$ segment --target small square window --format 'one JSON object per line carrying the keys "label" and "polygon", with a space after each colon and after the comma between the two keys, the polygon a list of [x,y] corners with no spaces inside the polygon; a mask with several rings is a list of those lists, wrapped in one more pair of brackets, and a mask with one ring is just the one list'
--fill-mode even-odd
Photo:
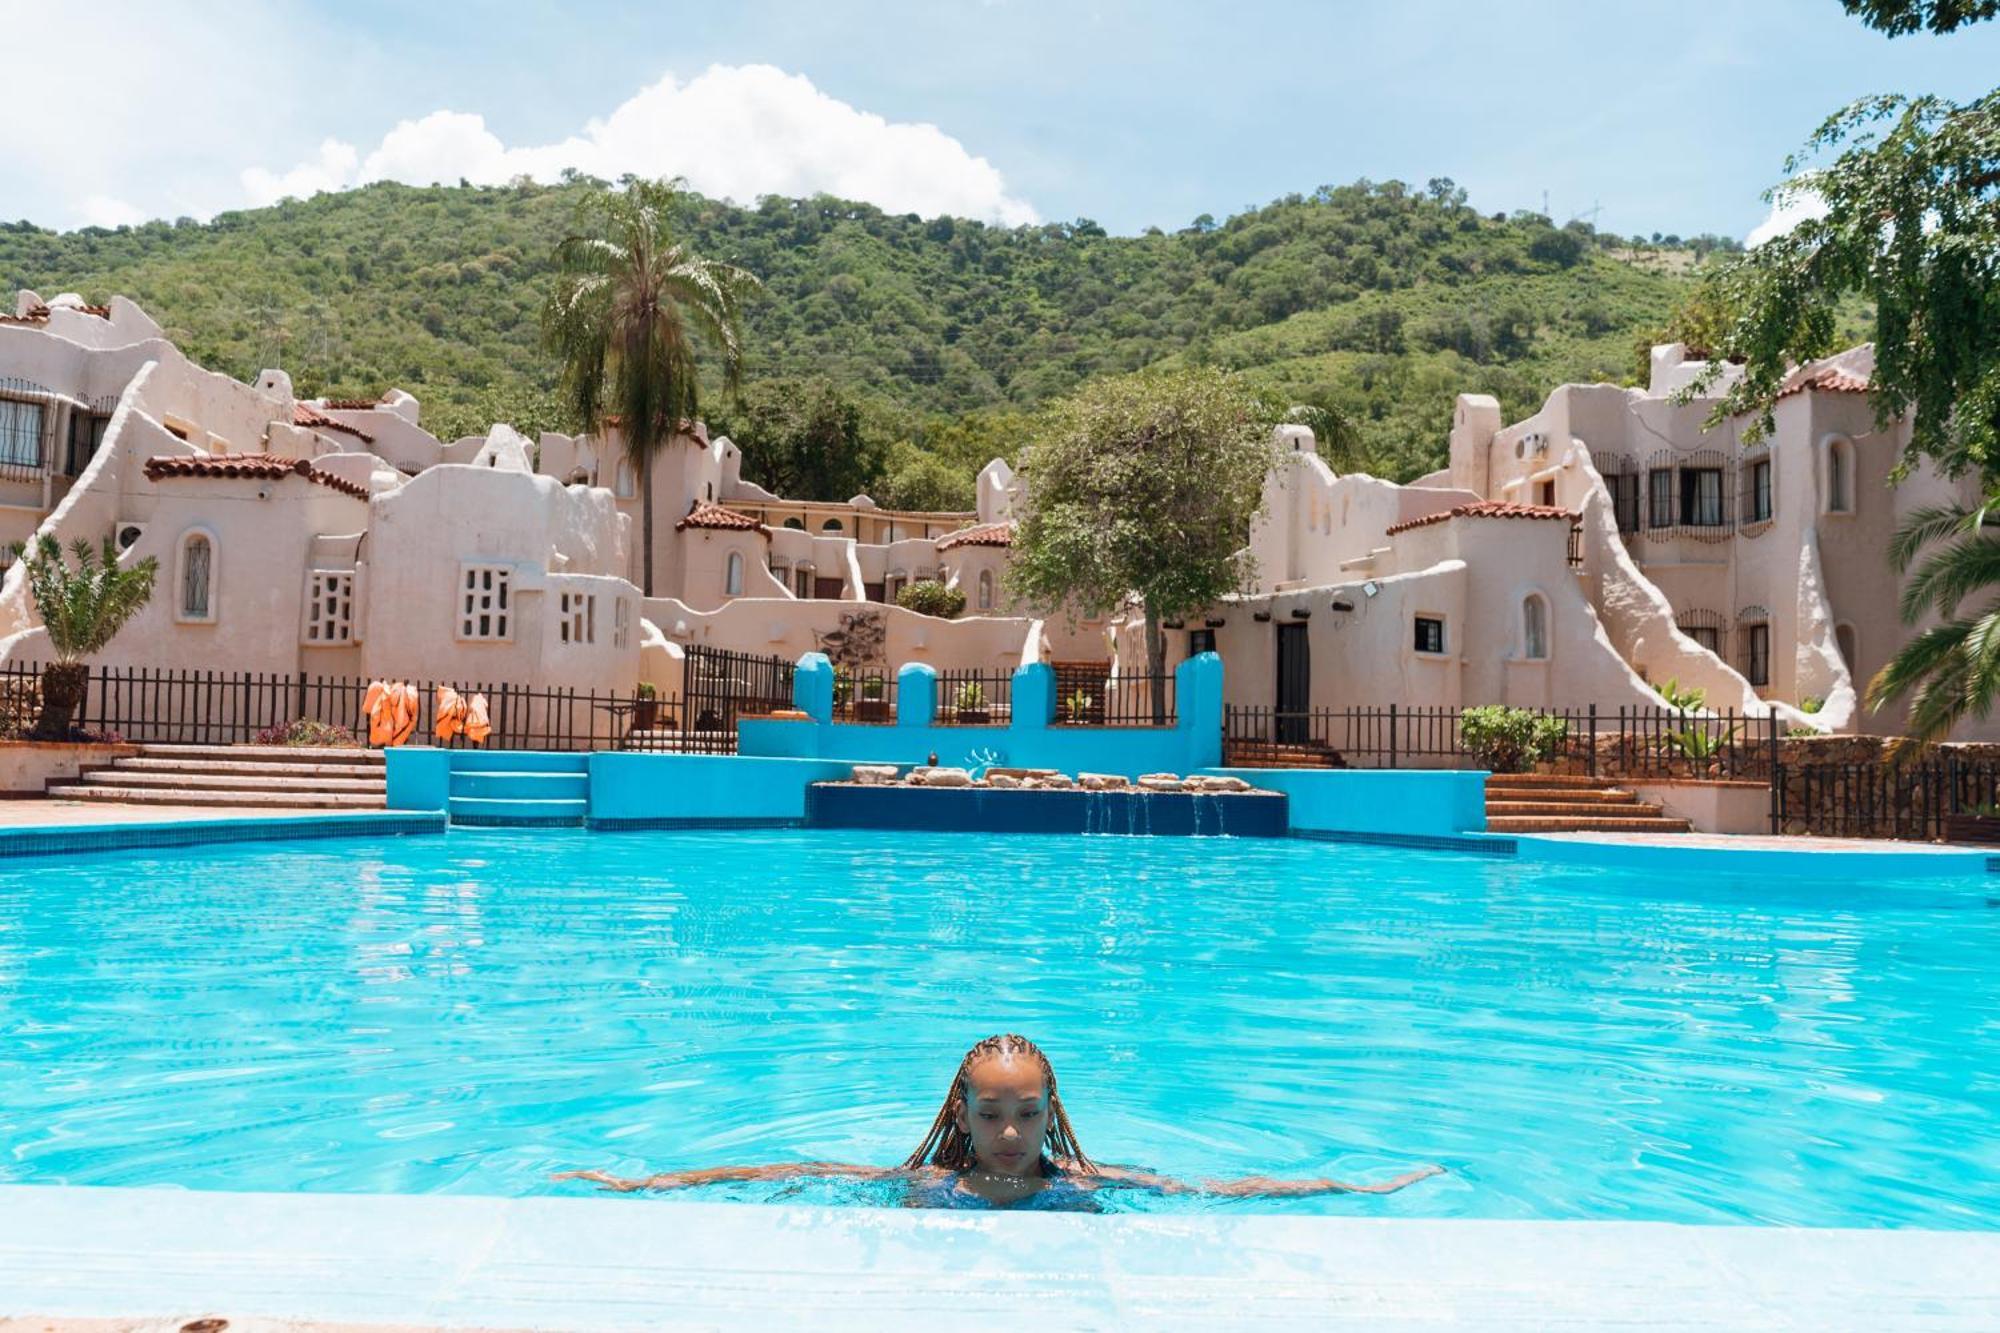
{"label": "small square window", "polygon": [[355,576],[352,571],[315,571],[310,572],[303,640],[306,644],[319,646],[351,643],[353,639],[353,605]]}
{"label": "small square window", "polygon": [[564,592],[559,597],[559,640],[564,643],[577,644],[595,644],[595,613],[597,597],[593,594]]}
{"label": "small square window", "polygon": [[1414,647],[1418,653],[1441,654],[1445,652],[1445,627],[1443,618],[1419,615],[1415,618]]}
{"label": "small square window", "polygon": [[475,641],[506,641],[511,639],[511,568],[503,565],[469,564],[461,567],[461,590],[459,606],[459,639]]}

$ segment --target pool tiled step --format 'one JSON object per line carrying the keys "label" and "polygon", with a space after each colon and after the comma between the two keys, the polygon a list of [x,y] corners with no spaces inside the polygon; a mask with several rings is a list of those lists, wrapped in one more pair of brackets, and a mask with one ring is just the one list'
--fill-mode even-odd
{"label": "pool tiled step", "polygon": [[1486,830],[1494,833],[1609,832],[1685,833],[1691,831],[1690,821],[1665,814],[1658,804],[1640,801],[1634,793],[1605,781],[1580,776],[1531,774],[1527,775],[1496,775],[1488,779],[1486,794]]}
{"label": "pool tiled step", "polygon": [[584,825],[588,812],[589,777],[586,756],[548,753],[497,753],[454,755],[448,806],[451,822],[466,825],[552,827]]}
{"label": "pool tiled step", "polygon": [[386,806],[385,766],[380,753],[361,749],[264,746],[172,745],[144,744],[136,753],[88,770],[75,779],[50,782],[47,794],[62,799],[120,804],[361,809],[380,809]]}

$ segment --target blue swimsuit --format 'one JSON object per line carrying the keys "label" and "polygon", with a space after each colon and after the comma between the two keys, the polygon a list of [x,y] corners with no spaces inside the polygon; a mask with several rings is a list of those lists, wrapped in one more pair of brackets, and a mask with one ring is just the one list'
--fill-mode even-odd
{"label": "blue swimsuit", "polygon": [[964,1173],[954,1172],[937,1181],[919,1186],[912,1190],[911,1203],[919,1207],[964,1210],[1103,1212],[1102,1206],[1093,1196],[1095,1192],[1080,1186],[1065,1172],[1045,1157],[1040,1167],[1047,1184],[1041,1189],[1014,1202],[998,1203],[958,1187]]}

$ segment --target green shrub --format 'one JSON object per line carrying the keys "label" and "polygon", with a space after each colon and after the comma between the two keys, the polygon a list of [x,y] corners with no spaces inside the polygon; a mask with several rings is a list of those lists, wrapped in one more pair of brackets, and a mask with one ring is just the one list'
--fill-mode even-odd
{"label": "green shrub", "polygon": [[963,591],[933,580],[921,580],[910,584],[898,591],[897,605],[921,614],[947,619],[957,617],[965,608],[967,599]]}
{"label": "green shrub", "polygon": [[1497,773],[1523,773],[1558,750],[1569,736],[1566,722],[1527,709],[1492,705],[1463,709],[1460,720],[1461,748],[1484,768]]}
{"label": "green shrub", "polygon": [[301,747],[358,747],[362,743],[350,730],[337,724],[330,724],[308,719],[300,719],[287,724],[264,729],[255,736],[253,744]]}
{"label": "green shrub", "polygon": [[1817,714],[1824,708],[1825,702],[1824,697],[1808,695],[1801,698],[1798,705],[1799,711],[1808,715]]}

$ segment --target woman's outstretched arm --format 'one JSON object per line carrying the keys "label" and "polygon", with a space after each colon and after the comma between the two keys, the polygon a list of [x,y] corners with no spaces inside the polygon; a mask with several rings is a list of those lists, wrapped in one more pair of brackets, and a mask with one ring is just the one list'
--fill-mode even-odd
{"label": "woman's outstretched arm", "polygon": [[1332,1193],[1389,1194],[1421,1180],[1444,1172],[1444,1168],[1432,1164],[1378,1184],[1351,1184],[1328,1179],[1285,1179],[1263,1176],[1246,1177],[1233,1180],[1210,1180],[1191,1183],[1170,1177],[1114,1166],[1098,1166],[1093,1174],[1104,1183],[1133,1185],[1172,1194],[1197,1193],[1228,1197],[1293,1197]]}
{"label": "woman's outstretched arm", "polygon": [[864,1180],[875,1180],[904,1177],[911,1174],[902,1169],[827,1162],[806,1162],[711,1168],[658,1174],[650,1177],[635,1179],[620,1178],[600,1170],[580,1170],[555,1173],[552,1180],[592,1180],[605,1189],[618,1192],[676,1189],[719,1183],[783,1180],[806,1177],[837,1177]]}

